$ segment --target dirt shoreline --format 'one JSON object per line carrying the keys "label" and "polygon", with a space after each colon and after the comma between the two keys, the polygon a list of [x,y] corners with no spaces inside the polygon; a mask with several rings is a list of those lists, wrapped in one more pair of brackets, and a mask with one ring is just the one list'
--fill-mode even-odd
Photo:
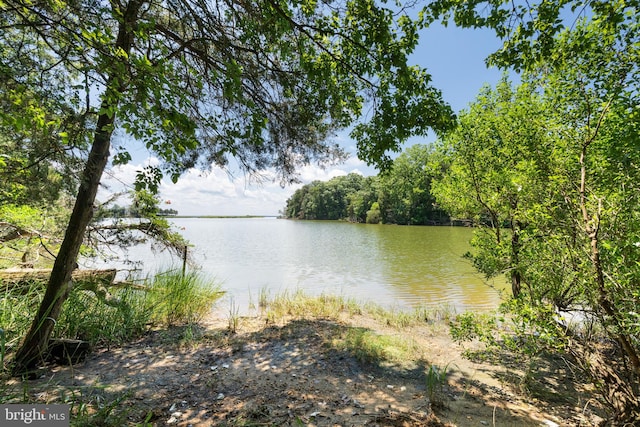
{"label": "dirt shoreline", "polygon": [[[141,339],[118,348],[99,348],[76,366],[51,366],[44,370],[41,378],[24,383],[13,379],[7,384],[36,402],[57,403],[75,401],[72,411],[79,426],[83,416],[102,425],[197,426],[357,426],[596,426],[601,420],[584,385],[576,382],[561,364],[539,372],[547,390],[539,393],[523,393],[518,380],[526,374],[522,369],[472,362],[461,356],[463,348],[451,341],[445,323],[426,323],[403,328],[394,328],[363,314],[330,318],[293,318],[272,323],[262,316],[240,317],[236,333],[229,333],[229,319],[221,316],[211,318],[197,327],[181,327],[150,332]],[[407,339],[414,347],[416,356],[402,362],[368,360],[339,344],[347,337],[361,331]],[[434,384],[428,381],[429,368],[446,374],[446,381]]]}

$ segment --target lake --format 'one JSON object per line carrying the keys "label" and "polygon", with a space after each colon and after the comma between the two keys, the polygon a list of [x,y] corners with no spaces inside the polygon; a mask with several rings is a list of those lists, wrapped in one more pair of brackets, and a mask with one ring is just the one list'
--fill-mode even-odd
{"label": "lake", "polygon": [[[242,312],[246,312],[250,301],[256,303],[261,290],[266,288],[271,296],[286,291],[302,290],[313,295],[325,293],[351,297],[363,302],[372,301],[387,307],[408,308],[420,306],[450,306],[459,311],[470,309],[483,310],[494,308],[500,303],[500,293],[493,287],[495,283],[486,281],[462,255],[471,249],[469,242],[473,230],[464,227],[373,225],[331,221],[296,221],[271,218],[174,218],[170,220],[192,244],[191,256],[206,274],[214,278],[228,292],[226,305],[232,303]],[[179,268],[181,260],[173,259],[164,253],[152,253],[147,246],[130,249],[130,258],[143,260],[145,274],[173,267]],[[498,281],[497,288],[504,289],[504,281]]]}

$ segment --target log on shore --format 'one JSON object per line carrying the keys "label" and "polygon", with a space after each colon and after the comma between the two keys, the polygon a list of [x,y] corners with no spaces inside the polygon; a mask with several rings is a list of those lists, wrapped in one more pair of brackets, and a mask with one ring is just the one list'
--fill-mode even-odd
{"label": "log on shore", "polygon": [[[41,269],[27,268],[25,269],[10,269],[0,270],[0,281],[5,284],[23,284],[29,282],[47,283],[52,269]],[[72,274],[72,282],[76,283],[81,282],[99,282],[107,284],[113,283],[117,270],[115,269],[97,269],[81,270],[75,269]]]}
{"label": "log on shore", "polygon": [[[72,282],[75,289],[80,290],[91,291],[101,300],[105,303],[112,306],[117,306],[121,304],[121,301],[110,294],[107,287],[114,285],[117,269],[111,269],[95,270],[74,270],[72,274]],[[51,269],[6,269],[0,271],[0,291],[15,293],[27,293],[35,284],[44,288],[48,280],[51,273]]]}

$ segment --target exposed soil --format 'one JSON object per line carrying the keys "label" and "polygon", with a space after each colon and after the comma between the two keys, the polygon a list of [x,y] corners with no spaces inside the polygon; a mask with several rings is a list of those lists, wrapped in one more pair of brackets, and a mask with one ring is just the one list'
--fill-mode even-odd
{"label": "exposed soil", "polygon": [[[527,378],[519,367],[472,362],[462,357],[462,348],[451,341],[443,324],[426,324],[401,330],[382,325],[367,317],[357,316],[338,320],[316,319],[293,319],[277,324],[268,324],[259,316],[241,319],[237,333],[230,334],[227,317],[219,316],[197,327],[153,331],[140,340],[119,348],[97,349],[84,361],[74,366],[50,366],[41,378],[22,384],[14,380],[14,388],[30,394],[30,398],[42,402],[60,402],[63,395],[89,403],[90,411],[104,411],[105,424],[112,425],[119,416],[123,424],[194,426],[478,426],[536,426],[595,425],[601,420],[586,388],[571,374],[570,365],[561,360],[539,364]],[[369,361],[334,344],[355,328],[367,328],[381,334],[404,336],[416,343],[416,358],[402,365]],[[436,388],[428,388],[427,373],[431,364],[447,374],[447,382]],[[71,411],[89,410],[75,406]]]}

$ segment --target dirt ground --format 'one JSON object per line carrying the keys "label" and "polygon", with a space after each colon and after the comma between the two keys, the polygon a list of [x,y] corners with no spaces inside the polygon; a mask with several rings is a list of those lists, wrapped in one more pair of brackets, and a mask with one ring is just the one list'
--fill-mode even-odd
{"label": "dirt ground", "polygon": [[[68,395],[90,404],[86,410],[77,406],[71,412],[104,410],[104,425],[124,424],[162,426],[530,426],[590,426],[602,421],[590,396],[571,374],[569,365],[558,363],[539,366],[526,382],[523,371],[516,366],[508,368],[487,363],[474,363],[462,357],[462,347],[452,342],[444,324],[424,324],[400,330],[379,324],[371,318],[356,316],[346,319],[293,319],[269,325],[260,316],[241,318],[236,334],[229,333],[228,318],[213,317],[197,328],[178,328],[150,332],[144,338],[122,347],[97,349],[76,366],[51,366],[44,371],[42,377],[27,384],[13,383],[37,401],[55,403]],[[380,334],[410,337],[417,347],[415,360],[400,364],[364,361],[352,352],[335,345],[336,340],[352,330],[364,328]],[[446,373],[446,381],[434,387],[426,378],[431,365]]]}

